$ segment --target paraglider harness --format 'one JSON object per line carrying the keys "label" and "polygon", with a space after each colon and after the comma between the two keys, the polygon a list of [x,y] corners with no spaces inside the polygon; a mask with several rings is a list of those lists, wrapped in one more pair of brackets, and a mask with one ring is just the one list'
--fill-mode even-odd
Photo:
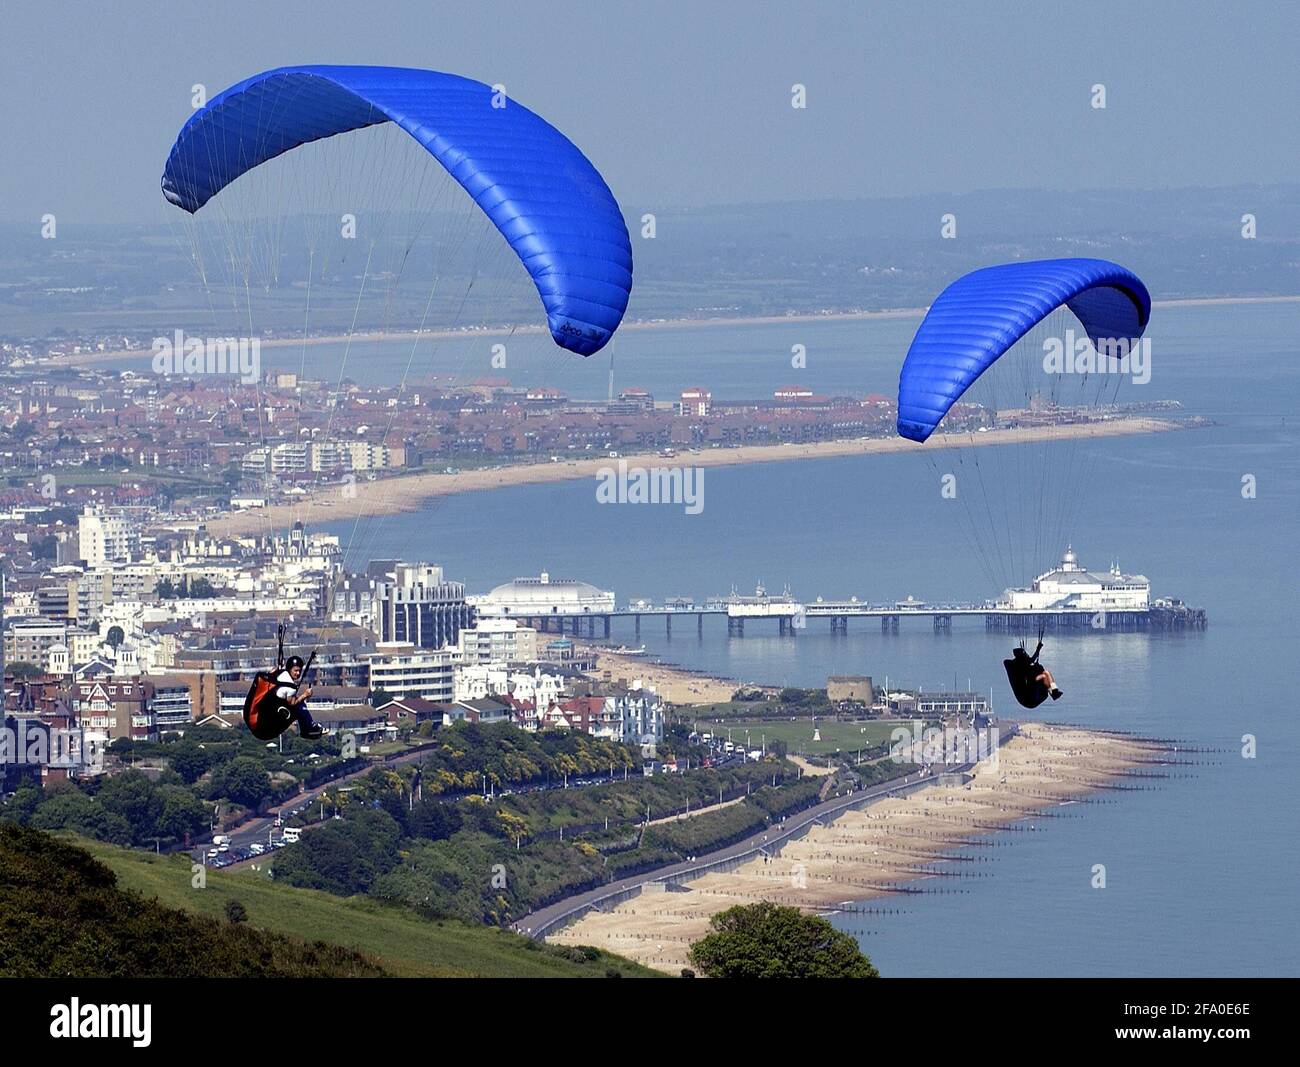
{"label": "paraglider harness", "polygon": [[1023,643],[1013,650],[1013,658],[1003,661],[1012,690],[1018,702],[1024,707],[1031,709],[1036,708],[1044,702],[1050,694],[1050,689],[1046,684],[1037,680],[1044,670],[1038,661],[1043,645],[1042,639],[1043,633],[1040,628],[1037,646],[1032,656],[1027,653]]}
{"label": "paraglider harness", "polygon": [[[282,624],[278,628],[277,662],[274,670],[256,673],[243,707],[243,718],[253,736],[262,741],[272,741],[279,737],[295,720],[295,711],[285,700],[277,696],[277,692],[283,685],[278,676],[285,666],[283,645],[284,637],[284,628]],[[306,679],[317,654],[313,649],[304,666],[298,686]]]}

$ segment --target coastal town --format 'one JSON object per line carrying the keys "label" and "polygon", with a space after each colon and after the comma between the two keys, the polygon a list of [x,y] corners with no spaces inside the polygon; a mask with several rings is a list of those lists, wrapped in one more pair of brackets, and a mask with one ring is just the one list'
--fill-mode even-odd
{"label": "coastal town", "polygon": [[[821,617],[843,632],[852,618],[878,618],[887,633],[910,615],[932,619],[937,633],[962,614],[983,614],[989,628],[1013,628],[1016,617],[1042,618],[1051,628],[1089,625],[1108,612],[1112,628],[1179,628],[1205,624],[1177,601],[1153,599],[1145,577],[1089,573],[1069,551],[1058,568],[991,604],[962,606],[794,598],[767,594],[619,604],[614,594],[572,578],[521,578],[489,591],[471,591],[435,563],[382,558],[345,566],[349,545],[316,527],[327,518],[381,514],[399,504],[384,488],[404,477],[403,508],[425,496],[504,484],[589,475],[594,466],[630,454],[697,464],[817,455],[816,448],[894,449],[895,400],[882,395],[826,396],[791,385],[762,403],[726,402],[701,386],[667,401],[630,387],[602,401],[576,401],[553,389],[514,388],[506,378],[396,386],[329,383],[275,370],[250,383],[231,376],[57,367],[57,361],[139,342],[132,336],[7,343],[0,353],[0,453],[4,462],[3,510],[5,710],[33,725],[76,732],[80,762],[24,768],[37,782],[105,772],[103,754],[119,742],[153,744],[197,727],[239,730],[251,678],[276,664],[278,646],[312,651],[310,711],[329,734],[366,749],[460,722],[509,725],[531,732],[564,729],[655,751],[684,706],[717,705],[748,685],[681,674],[628,654],[610,641],[612,619],[663,619],[667,628],[722,613],[733,638],[767,618],[788,634]],[[1103,436],[1177,429],[1176,403],[1150,403],[1075,411],[1047,403],[1009,412],[958,403],[949,416],[952,431],[985,445],[1063,432]],[[987,716],[990,702],[974,694],[871,689],[852,698],[862,715]]]}
{"label": "coastal town", "polygon": [[[666,399],[632,386],[601,400],[578,400],[550,387],[515,387],[504,377],[366,386],[353,381],[333,383],[275,370],[250,383],[232,374],[159,375],[152,370],[51,369],[48,358],[35,362],[31,346],[11,343],[0,348],[0,451],[4,475],[0,504],[31,509],[97,505],[153,507],[179,514],[223,518],[225,532],[255,527],[259,520],[239,514],[266,509],[334,508],[336,516],[391,508],[393,478],[423,479],[418,496],[477,488],[481,480],[549,480],[590,475],[589,461],[640,455],[704,465],[761,458],[768,450],[894,447],[895,401],[885,395],[826,396],[803,386],[781,387],[762,403],[728,400],[699,385]],[[1177,403],[1156,401],[1079,410],[1043,406],[997,413],[973,404],[956,404],[946,425],[955,433],[981,432],[991,444],[1008,434],[1030,439],[1037,432],[1103,434],[1145,432],[1176,427]],[[58,343],[45,341],[46,357],[64,351]],[[265,521],[285,526],[283,509]]]}
{"label": "coastal town", "polygon": [[[488,593],[472,593],[434,564],[377,559],[352,572],[343,565],[348,546],[302,520],[380,513],[396,504],[384,486],[413,475],[429,494],[478,487],[473,478],[575,477],[626,453],[705,464],[720,454],[803,456],[809,446],[890,446],[897,407],[891,397],[826,397],[800,387],[781,388],[764,404],[727,403],[698,386],[667,402],[630,387],[603,401],[575,401],[552,389],[515,389],[504,378],[406,388],[321,382],[275,371],[251,385],[226,376],[169,377],[144,370],[50,369],[49,360],[131,343],[132,337],[100,337],[6,345],[0,389],[0,432],[6,484],[0,490],[0,550],[5,560],[5,661],[9,668],[6,707],[85,727],[100,747],[121,739],[150,741],[193,724],[237,725],[250,677],[273,663],[276,627],[286,626],[288,645],[315,650],[313,710],[333,733],[345,729],[363,743],[394,738],[400,725],[509,721],[525,729],[577,728],[601,737],[662,742],[666,713],[635,660],[617,673],[601,668],[597,646],[578,647],[565,633],[609,636],[612,617],[664,617],[667,627],[722,612],[733,636],[765,617],[778,620],[782,634],[820,616],[841,630],[851,617],[879,617],[886,629],[919,612],[948,627],[957,611],[910,602],[883,606],[770,597],[621,607],[612,594],[572,580],[524,579]],[[1114,573],[1080,596],[1080,568],[1070,553],[1038,594],[1009,592],[1005,604],[982,608],[990,625],[1018,613],[1045,611],[1063,626],[1109,610],[1113,626],[1183,619],[1180,605],[1151,601],[1148,582]],[[951,421],[981,443],[1065,427],[1087,433],[1144,432],[1178,426],[1166,417],[1178,406],[1155,404],[1163,419],[1114,407],[1082,413],[1050,407],[1006,413],[957,404]]]}
{"label": "coastal town", "polygon": [[[120,740],[150,742],[203,725],[242,729],[241,712],[252,675],[275,664],[277,631],[286,645],[315,650],[310,709],[332,734],[345,731],[364,747],[429,722],[511,722],[529,731],[568,727],[631,744],[663,738],[663,702],[637,680],[590,680],[596,659],[566,639],[551,639],[507,616],[521,596],[508,586],[476,598],[434,565],[375,560],[359,574],[343,570],[338,537],[305,532],[299,523],[284,537],[215,539],[199,529],[166,533],[132,510],[87,509],[73,520],[53,559],[14,564],[5,581],[6,710],[82,729],[86,745],[103,749]],[[579,600],[575,582],[548,587],[555,597]],[[6,524],[22,544],[22,522]]]}
{"label": "coastal town", "polygon": [[[156,795],[159,810],[126,836],[194,855],[205,867],[256,870],[276,852],[325,841],[340,812],[397,800],[425,819],[464,820],[464,805],[487,801],[513,847],[545,858],[559,804],[578,805],[586,821],[568,825],[574,857],[604,857],[600,872],[568,860],[537,889],[510,896],[469,887],[439,905],[459,915],[504,925],[556,947],[592,946],[659,971],[689,972],[691,944],[707,934],[711,917],[738,901],[777,902],[820,914],[840,910],[839,901],[897,893],[970,839],[1115,783],[1166,757],[1164,743],[1111,733],[999,721],[988,696],[974,692],[910,689],[865,675],[833,675],[820,690],[795,690],[708,677],[655,662],[640,649],[578,640],[579,621],[620,610],[614,592],[542,573],[474,594],[435,564],[374,559],[359,573],[345,569],[338,537],[293,526],[285,536],[220,537],[149,508],[88,506],[52,531],[53,555],[13,559],[4,581],[4,793],[39,824],[102,835],[123,791]],[[1027,590],[1009,590],[997,610],[1146,611],[1153,607],[1146,577],[1085,570],[1072,550]],[[291,733],[264,747],[248,736],[249,682],[287,650],[310,651],[311,687],[305,704],[325,735],[316,748]],[[756,604],[785,610],[788,597],[719,600],[724,609],[754,620]],[[17,514],[9,524],[23,545],[23,526],[42,516]],[[368,833],[355,813],[348,833]]]}
{"label": "coastal town", "polygon": [[[4,725],[3,795],[30,823],[191,856],[206,869],[254,870],[286,848],[277,869],[306,886],[323,877],[327,831],[358,795],[383,808],[406,794],[408,833],[467,848],[474,802],[493,804],[487,839],[553,866],[537,885],[508,894],[466,880],[465,859],[452,863],[462,888],[440,897],[439,911],[513,929],[562,952],[583,944],[660,971],[689,971],[690,947],[729,900],[777,901],[820,914],[842,897],[904,892],[924,859],[1042,808],[1105,788],[1166,755],[1161,742],[1004,719],[990,692],[903,683],[887,659],[809,690],[683,669],[645,652],[642,627],[688,627],[703,639],[706,620],[725,619],[728,641],[828,626],[832,637],[871,622],[887,635],[921,621],[943,635],[969,615],[991,630],[1110,631],[1203,629],[1206,613],[1154,593],[1146,576],[1085,568],[1072,548],[1029,584],[978,604],[892,599],[708,590],[655,603],[547,572],[473,590],[434,560],[362,557],[337,531],[341,521],[386,515],[450,493],[595,477],[635,456],[670,469],[899,452],[894,397],[822,395],[802,386],[780,387],[765,401],[730,401],[696,385],[666,399],[629,386],[596,401],[495,378],[393,385],[329,382],[275,369],[252,379],[180,366],[111,369],[94,357],[140,341],[111,336],[6,345],[0,353],[0,485]],[[1169,401],[1065,407],[1040,397],[1015,411],[956,403],[944,428],[968,448],[1160,433],[1204,424]],[[288,654],[303,662],[301,726],[261,745],[255,732],[258,678],[278,677]],[[872,833],[913,837],[937,809],[948,829],[881,865],[859,858]],[[817,820],[834,819],[836,842],[860,824],[869,834],[824,865]],[[158,810],[119,824],[118,793]],[[957,738],[953,751],[919,737]]]}

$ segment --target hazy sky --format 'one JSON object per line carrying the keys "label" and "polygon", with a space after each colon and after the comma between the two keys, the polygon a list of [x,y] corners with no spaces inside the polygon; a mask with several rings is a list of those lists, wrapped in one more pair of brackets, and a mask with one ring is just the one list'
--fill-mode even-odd
{"label": "hazy sky", "polygon": [[[548,118],[589,154],[626,207],[638,209],[747,201],[884,196],[1008,187],[1168,187],[1296,180],[1300,153],[1299,5],[1293,2],[855,3],[639,0],[432,3],[427,0],[231,0],[104,3],[6,0],[0,44],[0,221],[33,221],[46,211],[77,222],[151,221],[163,217],[159,178],[168,148],[189,113],[190,85],[203,82],[211,94],[259,70],[294,63],[365,63],[428,67],[504,84],[509,94]],[[807,109],[791,108],[792,84],[807,85]],[[1092,84],[1106,85],[1107,109],[1090,108]]]}

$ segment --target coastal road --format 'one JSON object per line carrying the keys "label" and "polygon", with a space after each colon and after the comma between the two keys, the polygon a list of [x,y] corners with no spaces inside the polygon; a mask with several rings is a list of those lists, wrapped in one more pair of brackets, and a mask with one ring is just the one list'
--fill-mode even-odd
{"label": "coastal road", "polygon": [[[377,760],[357,770],[301,792],[263,814],[246,820],[238,826],[226,832],[232,849],[246,848],[253,843],[268,843],[271,831],[282,816],[286,818],[293,811],[318,801],[325,791],[367,774],[377,768],[397,766],[417,760],[426,755],[427,747],[402,753],[385,760]],[[197,862],[202,862],[210,845],[204,844],[191,850]],[[224,869],[236,868],[265,857],[251,856],[230,864]]]}
{"label": "coastal road", "polygon": [[[540,939],[567,919],[647,883],[672,877],[704,874],[714,865],[762,850],[771,851],[814,823],[828,821],[848,809],[892,795],[903,795],[937,782],[938,773],[925,776],[911,775],[902,780],[894,780],[833,798],[807,809],[740,842],[701,857],[646,872],[575,895],[533,912],[512,924],[511,929],[525,936]],[[1018,733],[1018,725],[1004,721],[998,724],[998,745],[1004,744]],[[974,763],[941,767],[940,773],[958,773],[972,769]]]}
{"label": "coastal road", "polygon": [[[247,819],[236,827],[225,832],[230,838],[231,851],[243,849],[254,843],[269,844],[271,833],[282,817],[286,819],[296,811],[317,802],[327,790],[363,776],[377,768],[393,767],[420,760],[425,757],[433,744],[372,762],[359,769],[297,794],[264,814]],[[617,775],[607,776],[597,774],[581,783],[575,782],[567,786],[560,781],[524,788],[516,788],[513,792],[528,792],[551,789],[576,788],[605,784],[610,781],[625,780]],[[226,870],[242,867],[266,858],[268,853],[261,856],[251,855],[224,865]],[[205,862],[206,854],[211,845],[204,843],[189,850],[196,862]],[[464,794],[440,794],[438,799],[448,801],[460,799]],[[318,821],[303,827],[304,833],[324,824]]]}

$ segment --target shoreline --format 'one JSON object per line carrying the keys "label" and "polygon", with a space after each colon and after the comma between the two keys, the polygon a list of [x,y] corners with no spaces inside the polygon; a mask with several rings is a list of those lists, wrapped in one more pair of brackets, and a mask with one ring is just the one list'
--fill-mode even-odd
{"label": "shoreline", "polygon": [[729,871],[705,874],[677,886],[674,892],[645,891],[602,911],[591,911],[546,938],[550,943],[597,946],[671,974],[689,966],[688,947],[708,932],[711,917],[732,906],[766,900],[814,913],[833,914],[907,888],[907,884],[928,878],[960,876],[960,872],[933,870],[935,864],[957,865],[967,857],[959,851],[984,837],[1111,786],[1166,747],[1159,742],[1076,727],[1025,722],[1019,734],[974,768],[970,782],[960,786],[930,785],[905,796],[889,796],[841,814],[776,848],[770,857],[749,860]]}
{"label": "shoreline", "polygon": [[[868,321],[878,319],[922,318],[929,306],[905,308],[817,313],[805,312],[783,315],[727,316],[708,318],[677,318],[625,321],[619,328],[619,332],[792,324],[828,321]],[[295,347],[363,342],[413,342],[419,340],[444,340],[546,333],[545,325],[531,323],[512,326],[499,325],[457,330],[375,330],[304,337],[279,337],[263,339],[261,345],[268,348]],[[1153,308],[1199,307],[1291,303],[1300,302],[1300,294],[1290,295],[1195,297],[1153,301]],[[152,356],[152,349],[127,349],[108,352],[51,357],[42,360],[37,366],[72,367],[102,363],[120,359],[136,359]]]}
{"label": "shoreline", "polygon": [[1097,438],[1168,432],[1184,428],[1178,421],[1150,416],[1132,416],[1105,422],[1030,429],[993,430],[980,434],[936,434],[925,446],[899,437],[838,440],[811,444],[748,445],[733,449],[710,449],[695,453],[680,453],[670,461],[654,452],[621,454],[617,461],[604,456],[553,463],[515,464],[496,469],[471,470],[452,475],[430,472],[394,476],[310,493],[302,501],[229,514],[205,521],[208,531],[215,536],[259,534],[289,526],[296,521],[318,526],[418,511],[430,500],[464,493],[598,478],[602,469],[611,469],[618,463],[704,468],[895,453],[926,448],[932,450],[974,443],[986,446],[1066,439]]}
{"label": "shoreline", "polygon": [[670,664],[647,661],[644,657],[624,655],[595,646],[589,646],[596,656],[596,668],[590,673],[599,676],[608,671],[612,680],[640,680],[671,705],[682,707],[728,702],[736,690],[743,687],[741,683]]}
{"label": "shoreline", "polygon": [[[346,334],[325,334],[306,337],[274,337],[260,340],[262,348],[278,348],[357,343],[410,343],[426,340],[449,340],[547,333],[547,326],[536,323],[514,325],[496,325],[464,329],[422,330],[369,330]],[[923,317],[927,307],[782,315],[717,317],[701,319],[682,318],[626,321],[619,326],[619,332],[669,329],[727,327],[825,321],[848,321]],[[62,367],[96,364],[121,359],[140,359],[152,356],[152,349],[120,349],[112,351],[50,357],[41,364]]]}

